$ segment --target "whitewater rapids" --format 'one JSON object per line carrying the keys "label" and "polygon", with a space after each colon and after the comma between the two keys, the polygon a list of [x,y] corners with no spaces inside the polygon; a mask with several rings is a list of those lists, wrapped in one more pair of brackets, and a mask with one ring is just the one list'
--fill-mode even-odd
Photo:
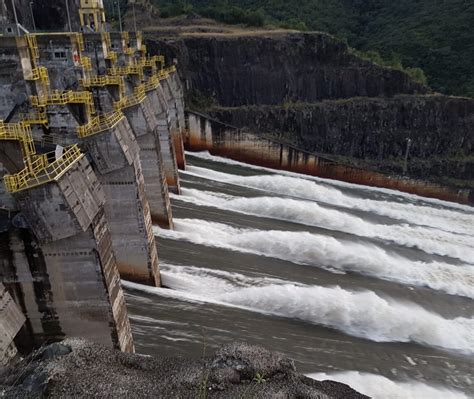
{"label": "whitewater rapids", "polygon": [[188,155],[186,172],[180,172],[182,195],[171,195],[174,229],[167,230],[154,226],[164,289],[123,282],[137,351],[160,356],[202,356],[203,349],[238,340],[267,347],[295,360],[298,370],[316,377],[340,380],[375,398],[421,397],[462,399],[474,396],[474,301],[474,211],[471,207],[385,189],[361,186],[248,165],[203,153]]}

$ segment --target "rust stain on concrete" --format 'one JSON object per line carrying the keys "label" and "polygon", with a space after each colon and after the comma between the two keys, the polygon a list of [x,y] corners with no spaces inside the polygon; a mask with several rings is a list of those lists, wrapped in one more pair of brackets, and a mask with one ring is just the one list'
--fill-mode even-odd
{"label": "rust stain on concrete", "polygon": [[460,190],[434,183],[406,178],[399,176],[391,176],[376,171],[366,170],[341,164],[294,148],[289,145],[278,142],[252,134],[243,132],[206,119],[202,116],[188,113],[188,130],[185,136],[185,149],[192,151],[208,151],[212,154],[255,165],[293,172],[351,183],[397,190],[426,197],[436,198],[448,201],[467,204],[472,203],[469,197],[469,190]]}

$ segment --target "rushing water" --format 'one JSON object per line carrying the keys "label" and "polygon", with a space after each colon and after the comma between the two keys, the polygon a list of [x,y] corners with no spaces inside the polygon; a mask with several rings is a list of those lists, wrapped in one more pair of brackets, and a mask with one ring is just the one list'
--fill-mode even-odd
{"label": "rushing water", "polygon": [[155,227],[163,284],[169,289],[160,289],[124,282],[137,352],[160,356],[199,356],[224,343],[238,340],[256,344],[281,352],[295,360],[298,370],[316,378],[341,380],[376,397],[397,397],[464,398],[474,394],[474,210],[468,207],[391,191],[347,184],[246,165],[201,153],[188,156],[188,170],[181,173],[182,195],[172,197],[175,230],[165,230]]}

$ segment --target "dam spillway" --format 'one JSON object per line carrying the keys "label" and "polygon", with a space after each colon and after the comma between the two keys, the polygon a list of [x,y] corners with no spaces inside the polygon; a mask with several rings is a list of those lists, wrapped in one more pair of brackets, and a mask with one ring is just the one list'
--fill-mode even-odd
{"label": "dam spillway", "polygon": [[[158,52],[148,54],[140,32],[92,32],[90,22],[84,32],[27,34],[1,37],[0,83],[4,94],[0,107],[0,171],[6,182],[0,189],[1,326],[6,320],[0,350],[7,357],[66,337],[79,336],[129,352],[175,356],[200,356],[205,350],[230,341],[244,340],[271,348],[295,359],[301,371],[309,373],[353,370],[392,379],[412,378],[470,392],[472,378],[472,244],[472,208],[385,189],[389,188],[459,202],[469,202],[468,193],[346,167],[257,134],[250,134],[184,109],[184,93],[176,68]],[[210,152],[184,153],[184,146],[189,150]]]}
{"label": "dam spillway", "polygon": [[345,378],[354,374],[351,384],[358,382],[362,392],[371,385],[370,376],[385,378],[389,390],[388,381],[406,382],[412,392],[417,382],[446,389],[436,396],[421,390],[419,397],[449,398],[450,389],[464,391],[453,398],[472,396],[472,334],[473,312],[472,305],[473,213],[470,207],[403,193],[259,167],[205,153],[188,152],[186,171],[181,172],[181,196],[171,195],[175,230],[155,228],[163,284],[170,289],[163,290],[125,282],[124,288],[137,352],[149,355],[195,357],[226,342],[243,341],[271,348],[293,359],[303,373],[325,372],[324,378],[333,379],[337,371]]}

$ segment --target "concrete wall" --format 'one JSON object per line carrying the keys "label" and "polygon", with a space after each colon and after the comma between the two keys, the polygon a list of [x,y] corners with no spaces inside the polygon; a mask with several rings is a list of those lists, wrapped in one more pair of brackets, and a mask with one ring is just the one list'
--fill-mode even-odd
{"label": "concrete wall", "polygon": [[152,221],[163,227],[172,228],[172,216],[171,205],[168,193],[168,188],[163,160],[161,153],[161,145],[158,130],[158,122],[153,111],[152,104],[147,96],[144,101],[137,105],[126,109],[125,114],[134,134],[139,147],[140,155],[140,160],[145,183],[145,192],[149,203],[151,216]]}
{"label": "concrete wall", "polygon": [[248,133],[195,113],[187,113],[187,131],[185,141],[186,148],[192,151],[202,151],[206,150],[213,154],[256,165],[321,177],[377,187],[383,187],[434,198],[463,203],[469,203],[468,193],[431,183],[393,176],[340,164],[297,149],[287,144],[281,143],[274,140]]}
{"label": "concrete wall", "polygon": [[12,298],[2,283],[0,283],[0,366],[5,366],[9,360],[13,358],[17,353],[17,349],[14,340],[15,337],[24,323],[25,322],[25,318],[21,311]]}
{"label": "concrete wall", "polygon": [[91,136],[83,140],[83,144],[92,160],[105,193],[105,211],[112,237],[112,243],[121,277],[133,281],[153,285],[160,286],[160,279],[155,240],[152,230],[151,212],[146,192],[140,155],[140,148],[127,119],[123,118],[114,128],[100,134]]}
{"label": "concrete wall", "polygon": [[127,351],[133,351],[134,347],[120,280],[112,247],[109,229],[105,218],[104,207],[105,195],[87,159],[83,157],[69,168],[57,181],[13,194],[29,229],[12,228],[2,234],[2,240],[5,244],[1,249],[1,278],[27,317],[27,322],[19,340],[19,345],[26,350],[31,344],[38,345],[47,340],[59,340],[67,336],[79,336]]}
{"label": "concrete wall", "polygon": [[161,154],[163,161],[167,183],[170,191],[176,193],[180,193],[180,187],[178,170],[178,166],[176,158],[176,153],[172,133],[172,129],[173,123],[170,116],[171,114],[162,84],[160,84],[157,89],[149,92],[148,96],[151,102],[152,108],[154,111],[155,117],[158,123],[157,130],[160,142]]}

